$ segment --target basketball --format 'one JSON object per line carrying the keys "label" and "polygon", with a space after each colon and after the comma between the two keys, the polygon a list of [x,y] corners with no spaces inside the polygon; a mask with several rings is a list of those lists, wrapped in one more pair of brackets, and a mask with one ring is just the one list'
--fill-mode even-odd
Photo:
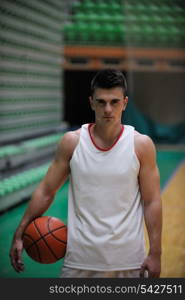
{"label": "basketball", "polygon": [[26,228],[23,235],[23,244],[24,248],[29,256],[34,260],[40,263],[44,264],[48,264],[53,263],[59,260],[65,256],[67,241],[67,226],[59,219],[54,217],[48,216],[42,216],[33,220]]}

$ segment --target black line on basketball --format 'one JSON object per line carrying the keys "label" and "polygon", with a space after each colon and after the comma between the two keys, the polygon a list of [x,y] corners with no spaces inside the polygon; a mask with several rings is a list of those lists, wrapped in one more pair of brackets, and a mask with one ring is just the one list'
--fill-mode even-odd
{"label": "black line on basketball", "polygon": [[60,239],[53,234],[53,232],[55,232],[60,229],[67,226],[64,226],[66,225],[56,228],[55,230],[51,230],[50,228],[50,224],[49,223],[51,219],[49,219],[47,225],[49,233],[57,240],[65,244],[66,246],[67,243],[63,240]]}
{"label": "black line on basketball", "polygon": [[23,235],[29,237],[32,241],[33,243],[28,247],[24,249],[27,251],[31,248],[31,247],[35,245],[38,252],[39,261],[41,262],[41,257],[39,248],[37,244],[38,243],[34,241],[34,239],[28,234],[26,233]]}
{"label": "black line on basketball", "polygon": [[34,240],[29,234],[25,233],[24,232],[24,236],[26,236],[30,238],[30,241],[31,239],[33,243],[26,248],[25,249],[25,250],[29,249],[32,244],[33,246],[33,244],[35,241]]}
{"label": "black line on basketball", "polygon": [[55,254],[52,249],[48,244],[44,237],[42,236],[40,231],[34,219],[34,223],[37,229],[37,230],[42,238],[46,245],[49,249],[55,258],[56,259],[58,260],[58,258]]}

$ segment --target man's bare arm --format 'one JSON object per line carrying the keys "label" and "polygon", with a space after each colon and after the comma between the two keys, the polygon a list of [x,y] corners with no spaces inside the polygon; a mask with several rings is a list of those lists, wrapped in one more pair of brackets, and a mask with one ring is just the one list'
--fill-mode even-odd
{"label": "man's bare arm", "polygon": [[144,262],[141,271],[143,275],[144,269],[148,270],[150,277],[159,277],[161,269],[160,263],[161,251],[161,242],[162,220],[162,207],[160,193],[160,178],[158,168],[156,162],[156,151],[153,143],[151,139],[147,136],[141,135],[139,138],[139,146],[137,147],[141,164],[139,176],[139,183],[140,187],[141,195],[144,205],[144,217],[149,239],[149,251],[148,256]]}

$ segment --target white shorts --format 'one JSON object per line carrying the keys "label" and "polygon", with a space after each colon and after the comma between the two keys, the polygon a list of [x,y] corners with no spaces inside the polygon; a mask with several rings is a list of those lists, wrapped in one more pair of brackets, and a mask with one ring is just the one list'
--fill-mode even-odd
{"label": "white shorts", "polygon": [[[76,269],[64,266],[62,267],[62,271],[60,277],[61,278],[140,278],[140,269],[125,270],[117,271],[100,271],[88,270]],[[146,274],[144,277],[148,277]]]}

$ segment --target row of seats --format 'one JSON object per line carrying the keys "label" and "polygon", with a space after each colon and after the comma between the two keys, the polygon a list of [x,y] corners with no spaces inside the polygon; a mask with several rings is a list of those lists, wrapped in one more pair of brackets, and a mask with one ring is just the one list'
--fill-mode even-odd
{"label": "row of seats", "polygon": [[114,12],[119,12],[122,8],[122,1],[118,0],[119,1],[106,1],[108,2],[101,1],[94,2],[96,1],[94,1],[87,0],[82,2],[79,1],[75,1],[72,5],[72,9],[74,12],[83,11],[86,13],[93,12],[97,12],[95,11],[100,10],[105,11],[109,13]]}
{"label": "row of seats", "polygon": [[0,147],[0,159],[22,154],[22,155],[29,151],[29,150],[34,148],[37,149],[44,147],[46,147],[50,145],[55,144],[59,141],[63,134],[59,133],[55,134],[54,134],[47,136],[28,140],[17,145],[12,145],[4,146]]}
{"label": "row of seats", "polygon": [[17,191],[35,183],[40,182],[46,173],[49,166],[49,164],[47,163],[42,166],[24,171],[19,174],[14,175],[9,177],[5,179],[0,181],[0,197],[3,197],[9,194]]}
{"label": "row of seats", "polygon": [[78,13],[72,16],[72,17],[73,22],[83,22],[91,24],[93,22],[102,24],[109,23],[116,25],[120,23],[127,24],[127,22],[133,22],[138,24],[142,23],[157,24],[174,24],[185,25],[185,16],[181,15],[173,16],[167,14],[163,15],[153,14],[151,15],[147,13],[138,14],[138,15],[131,13],[126,14],[122,13],[113,14],[101,13],[101,14],[97,12],[98,13],[92,13],[88,14],[82,13]]}
{"label": "row of seats", "polygon": [[72,9],[73,13],[83,12],[86,13],[97,13],[97,11],[102,12],[109,13],[107,14],[121,13],[119,12],[128,13],[133,12],[137,14],[143,13],[147,13],[149,14],[153,13],[162,14],[171,14],[173,15],[177,13],[183,14],[184,12],[183,6],[183,2],[180,2],[180,5],[175,4],[177,3],[172,2],[170,3],[166,1],[161,1],[157,3],[155,3],[156,1],[151,2],[147,1],[123,1],[125,0],[119,1],[105,1],[107,2],[99,1],[95,2],[95,1],[86,0],[81,2],[77,1],[72,4]]}
{"label": "row of seats", "polygon": [[9,146],[4,146],[0,148],[0,159],[10,156],[15,155],[24,154],[26,151],[27,150],[22,147],[14,146],[15,145],[11,145]]}
{"label": "row of seats", "polygon": [[114,26],[110,24],[106,24],[102,28],[100,24],[94,23],[93,23],[89,25],[85,23],[81,23],[73,24],[72,23],[65,26],[64,31],[66,41],[78,41],[80,40],[85,42],[88,41],[98,41],[110,39],[111,40],[118,40],[122,39],[124,33],[122,25]]}
{"label": "row of seats", "polygon": [[23,147],[25,147],[29,149],[30,148],[39,148],[46,147],[52,144],[57,144],[59,140],[60,140],[63,135],[62,133],[57,133],[59,134],[54,134],[49,136],[41,137],[42,138],[33,139],[26,141],[22,143]]}
{"label": "row of seats", "polygon": [[159,42],[161,46],[161,44],[167,45],[178,46],[183,46],[185,42],[184,33],[182,29],[174,25],[168,27],[160,25],[157,26],[147,25],[140,26],[132,24],[127,27],[123,25],[116,26],[109,24],[102,26],[96,23],[92,24],[80,23],[75,24],[68,24],[65,28],[65,38],[66,42],[70,43],[85,42],[96,42],[94,43],[109,42],[126,43],[130,41],[134,43],[138,42],[145,43],[149,42],[149,44],[152,40],[156,43]]}
{"label": "row of seats", "polygon": [[[55,114],[59,111],[57,110],[59,109],[50,107],[45,109],[44,108],[38,109],[14,110],[8,110],[0,112],[0,118],[2,119],[0,120],[8,118],[10,121],[10,118],[14,118],[31,117],[37,117],[39,115],[40,119],[41,118],[48,115]],[[1,124],[1,121],[0,122]]]}
{"label": "row of seats", "polygon": [[51,128],[55,126],[55,128],[58,124],[57,120],[45,121],[45,120],[43,121],[35,121],[35,123],[32,122],[24,124],[16,124],[9,126],[1,126],[0,131],[0,135],[2,131],[2,133],[7,133],[5,132],[11,131],[26,130],[37,128],[44,128],[42,129],[49,127]]}
{"label": "row of seats", "polygon": [[146,1],[145,4],[140,1],[136,1],[138,2],[133,4],[132,2],[124,4],[124,0],[123,3],[123,11],[127,13],[132,13],[132,12],[136,14],[147,13],[150,15],[151,14],[157,14],[162,15],[171,14],[172,16],[176,14],[184,14],[183,3],[181,4],[183,5],[176,5],[175,1],[170,3],[166,1],[166,4],[163,4],[161,0],[158,4]]}

